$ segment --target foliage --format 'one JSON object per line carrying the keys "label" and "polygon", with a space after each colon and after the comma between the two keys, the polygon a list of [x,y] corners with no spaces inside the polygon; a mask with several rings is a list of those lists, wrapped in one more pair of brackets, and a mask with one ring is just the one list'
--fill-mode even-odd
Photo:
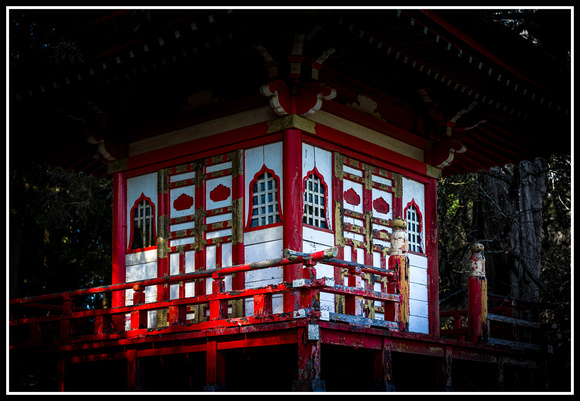
{"label": "foliage", "polygon": [[31,165],[27,168],[12,171],[10,176],[11,288],[11,296],[29,296],[95,286],[110,283],[111,278],[112,194],[112,182],[108,179],[101,179],[75,172],[41,165]]}

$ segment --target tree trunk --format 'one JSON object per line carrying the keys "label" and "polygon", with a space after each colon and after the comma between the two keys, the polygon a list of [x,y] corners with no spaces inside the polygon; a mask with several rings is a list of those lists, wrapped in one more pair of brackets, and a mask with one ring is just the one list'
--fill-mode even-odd
{"label": "tree trunk", "polygon": [[532,162],[524,161],[517,166],[512,165],[478,172],[480,187],[480,197],[478,201],[478,222],[479,236],[485,244],[490,291],[521,300],[534,302],[538,301],[540,289],[539,283],[542,233],[542,214],[543,198],[547,188],[546,168],[548,163],[543,159],[538,158]]}

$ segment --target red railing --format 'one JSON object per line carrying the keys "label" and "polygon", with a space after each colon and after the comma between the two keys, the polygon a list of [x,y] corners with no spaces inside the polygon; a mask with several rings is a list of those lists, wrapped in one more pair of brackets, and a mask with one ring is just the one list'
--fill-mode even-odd
{"label": "red railing", "polygon": [[[147,328],[148,314],[151,310],[166,315],[166,322],[160,327],[149,328],[171,332],[198,330],[285,321],[307,317],[381,327],[392,330],[399,330],[399,321],[373,319],[372,308],[359,308],[358,316],[351,305],[371,305],[377,302],[391,306],[397,311],[400,299],[399,293],[388,293],[386,289],[398,289],[397,276],[393,271],[336,259],[336,248],[308,254],[286,250],[281,258],[239,265],[132,282],[10,300],[10,346],[23,346],[27,344],[66,343],[78,341],[94,341],[107,338],[127,338],[140,335]],[[297,263],[303,264],[305,278],[289,283],[283,282],[262,287],[231,291],[226,291],[224,281],[226,276],[255,270],[272,268]],[[157,302],[145,303],[145,287],[166,284],[184,283],[212,278],[212,293],[190,297]],[[316,278],[315,266],[317,262],[340,267],[347,284],[350,276],[385,278],[383,291],[375,291],[368,286],[361,288],[336,284],[334,278]],[[133,305],[120,307],[87,309],[78,307],[82,298],[109,295],[116,291],[133,290]],[[300,309],[289,313],[272,313],[272,296],[292,292],[300,292]],[[320,308],[320,292],[333,294],[344,298],[342,310],[328,311]],[[254,309],[253,316],[246,316],[242,313],[228,310],[229,306],[252,299]],[[29,316],[31,310],[44,310],[44,316]],[[192,319],[187,317],[192,311],[198,314]],[[130,325],[126,322],[126,315],[130,316]],[[24,308],[28,311],[28,316],[23,316]],[[400,315],[394,312],[395,319]]]}
{"label": "red railing", "polygon": [[467,291],[468,301],[468,309],[447,311],[440,312],[441,336],[449,338],[522,349],[541,350],[541,337],[538,308],[534,303],[524,302],[494,294],[488,294],[485,276],[485,259],[483,255],[483,246],[479,244],[473,244],[469,262],[471,266],[471,273],[469,278]]}

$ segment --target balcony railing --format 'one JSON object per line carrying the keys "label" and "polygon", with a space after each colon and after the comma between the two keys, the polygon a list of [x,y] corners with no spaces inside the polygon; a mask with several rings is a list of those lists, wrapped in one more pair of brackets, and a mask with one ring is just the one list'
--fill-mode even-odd
{"label": "balcony railing", "polygon": [[[152,310],[165,317],[163,323],[148,329],[174,332],[220,328],[285,321],[309,317],[325,320],[380,327],[391,330],[398,330],[401,326],[399,307],[402,296],[398,291],[389,293],[387,289],[400,289],[398,274],[393,271],[336,259],[336,247],[309,254],[286,250],[281,258],[166,277],[10,300],[10,338],[11,346],[55,343],[62,344],[111,338],[128,338],[141,335],[147,329],[148,315]],[[303,279],[269,285],[265,287],[226,291],[224,281],[228,275],[298,263],[302,263],[304,271]],[[146,303],[144,289],[149,286],[183,283],[212,278],[212,293],[164,301]],[[317,263],[340,267],[345,283],[351,283],[353,277],[382,279],[385,284],[382,291],[335,283],[334,278],[316,278],[315,267]],[[87,309],[79,308],[83,297],[110,297],[113,292],[133,290],[133,305],[119,307]],[[271,298],[277,294],[299,293],[300,308],[289,313],[273,313]],[[320,296],[323,292],[335,295],[338,300],[334,311],[324,310],[320,304]],[[384,312],[387,306],[396,312],[392,315],[397,320],[374,319],[375,311]],[[245,316],[236,306],[248,300],[253,303],[253,315]],[[30,317],[33,310],[42,311],[43,316]]]}
{"label": "balcony railing", "polygon": [[512,298],[488,293],[485,275],[485,260],[483,256],[483,246],[479,244],[474,244],[471,249],[470,263],[471,271],[468,281],[468,309],[439,312],[442,326],[440,332],[442,337],[492,345],[503,346],[515,349],[524,349],[538,351],[552,349],[549,345],[543,344],[543,328],[541,324],[537,304],[528,302],[518,301]]}

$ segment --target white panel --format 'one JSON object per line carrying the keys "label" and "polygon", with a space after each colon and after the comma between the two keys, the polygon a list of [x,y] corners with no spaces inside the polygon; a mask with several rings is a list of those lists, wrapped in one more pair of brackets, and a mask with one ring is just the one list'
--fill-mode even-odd
{"label": "white panel", "polygon": [[[195,211],[195,185],[191,185],[187,186],[170,189],[170,218],[174,218],[192,215]],[[193,202],[190,208],[182,210],[176,210],[174,207],[174,201],[181,196],[187,196],[193,198]]]}
{"label": "white panel", "polygon": [[428,318],[424,317],[410,316],[409,323],[409,331],[411,332],[428,334],[429,332],[429,327]]}
{"label": "white panel", "polygon": [[343,181],[343,196],[346,196],[347,191],[352,190],[357,194],[360,199],[357,205],[353,205],[344,200],[343,203],[343,207],[345,210],[349,210],[360,213],[363,213],[363,188],[361,184],[345,179]]}
{"label": "white panel", "polygon": [[222,229],[224,230],[219,230],[210,232],[206,232],[206,239],[211,239],[228,236],[232,235],[232,229]]}
{"label": "white panel", "polygon": [[[245,190],[248,195],[251,194],[250,184],[254,177],[261,169],[264,163],[264,159],[263,146],[249,149],[245,149],[244,162],[244,170]],[[243,203],[245,203],[244,224],[245,225],[248,218],[248,214],[249,202],[247,201]]]}
{"label": "white panel", "polygon": [[303,176],[308,172],[313,170],[315,166],[315,155],[314,146],[302,142],[302,170]]}
{"label": "white panel", "polygon": [[232,213],[224,213],[226,214],[222,214],[213,216],[206,217],[206,224],[211,224],[217,222],[225,221],[233,219],[232,218]]}
{"label": "white panel", "polygon": [[427,264],[428,260],[426,257],[419,255],[408,253],[409,258],[409,262],[411,266],[419,267],[420,268],[427,269]]}
{"label": "white panel", "polygon": [[132,282],[137,281],[154,278],[157,276],[157,266],[156,262],[147,263],[138,265],[126,266],[126,282]]}
{"label": "white panel", "polygon": [[[232,205],[232,176],[231,175],[212,179],[206,181],[206,210],[227,207]],[[215,202],[211,199],[211,192],[219,186],[219,184],[229,189],[229,196],[224,200],[219,201]]]}
{"label": "white panel", "polygon": [[150,199],[155,205],[155,222],[158,214],[157,205],[157,186],[158,176],[157,172],[127,179],[127,214],[126,218],[127,226],[127,243],[129,242],[130,236],[130,232],[132,225],[132,218],[130,212],[135,203],[141,196],[143,194]]}
{"label": "white panel", "polygon": [[192,222],[187,222],[175,224],[170,225],[170,232],[174,232],[182,230],[194,229],[195,227],[195,222],[191,221]]}
{"label": "white panel", "polygon": [[221,267],[227,267],[232,266],[233,261],[232,252],[232,244],[233,243],[230,242],[226,243],[222,243],[221,247],[222,255],[222,262]]}
{"label": "white panel", "polygon": [[427,302],[410,299],[409,302],[409,309],[410,315],[415,316],[424,317],[428,317],[428,304]]}
{"label": "white panel", "polygon": [[217,171],[225,170],[231,168],[232,166],[232,162],[230,161],[222,163],[213,165],[211,165],[206,167],[206,173],[211,173]]}
{"label": "white panel", "polygon": [[427,273],[426,269],[423,269],[412,266],[410,266],[409,273],[409,280],[410,282],[423,285],[427,285]]}
{"label": "white panel", "polygon": [[[306,243],[307,241],[319,244],[327,245],[326,246],[321,249],[325,249],[334,246],[334,235],[332,232],[328,232],[311,228],[312,227],[303,226],[303,239]],[[308,252],[305,249],[304,252]]]}
{"label": "white panel", "polygon": [[[276,227],[272,227],[260,230],[253,231],[244,233],[244,245],[251,245],[264,242],[279,240],[283,238],[283,226],[278,226]],[[280,255],[275,257],[282,257]]]}
{"label": "white panel", "polygon": [[196,171],[191,171],[186,173],[180,174],[171,175],[170,177],[170,181],[171,183],[195,178]]}
{"label": "white panel", "polygon": [[[195,251],[185,251],[185,272],[188,273],[195,271]],[[191,297],[195,295],[195,282],[188,282],[184,284],[185,286],[185,297]]]}
{"label": "white panel", "polygon": [[205,247],[206,253],[206,261],[205,270],[214,269],[216,268],[216,245],[208,245]]}
{"label": "white panel", "polygon": [[147,263],[156,262],[157,258],[157,249],[152,249],[154,250],[150,250],[142,252],[126,254],[125,258],[125,262],[126,266],[128,266]]}
{"label": "white panel", "polygon": [[[392,219],[392,194],[375,188],[373,188],[372,191],[373,213],[373,217],[377,217],[383,219]],[[374,201],[380,198],[382,198],[389,206],[389,211],[386,213],[381,213],[374,209]]]}
{"label": "white panel", "polygon": [[355,169],[349,166],[345,165],[343,165],[343,172],[346,173],[356,176],[361,177],[363,176],[362,170]]}
{"label": "white panel", "polygon": [[410,288],[409,292],[410,291],[409,295],[410,299],[413,299],[423,301],[427,301],[428,299],[428,294],[427,287],[426,285],[422,285],[410,282],[409,286]]}
{"label": "white panel", "polygon": [[365,254],[366,250],[363,248],[357,248],[357,263],[364,264],[365,260]]}
{"label": "white panel", "polygon": [[170,275],[175,275],[179,274],[179,261],[180,257],[179,253],[172,253],[169,255]]}
{"label": "white panel", "polygon": [[[283,244],[282,240],[277,240],[245,246],[245,258],[247,263],[272,259],[281,257],[283,252]],[[246,272],[245,275],[246,288],[253,288],[262,287],[271,284],[276,284],[282,282],[283,276],[283,267],[273,267],[275,268],[264,269]],[[283,312],[283,301],[281,295],[276,295],[272,297],[272,306],[274,314]],[[246,316],[253,316],[253,298],[245,299],[245,306]]]}

